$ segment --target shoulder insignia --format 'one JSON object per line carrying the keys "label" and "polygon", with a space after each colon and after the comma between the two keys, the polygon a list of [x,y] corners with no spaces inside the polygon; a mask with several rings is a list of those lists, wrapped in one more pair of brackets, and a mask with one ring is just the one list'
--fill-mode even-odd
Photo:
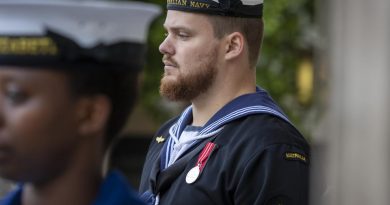
{"label": "shoulder insignia", "polygon": [[284,155],[284,159],[289,160],[300,161],[306,164],[308,163],[308,158],[303,154],[295,152],[286,152]]}
{"label": "shoulder insignia", "polygon": [[157,138],[156,136],[156,142],[159,143],[163,143],[165,140],[166,139],[162,136],[158,136]]}

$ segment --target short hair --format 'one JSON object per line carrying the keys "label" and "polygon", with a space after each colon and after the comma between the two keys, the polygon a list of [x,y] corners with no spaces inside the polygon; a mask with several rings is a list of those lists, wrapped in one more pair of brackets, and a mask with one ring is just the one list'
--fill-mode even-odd
{"label": "short hair", "polygon": [[104,141],[105,149],[107,149],[112,142],[123,128],[132,109],[136,101],[138,90],[138,71],[130,69],[128,70],[102,68],[98,69],[91,67],[92,68],[72,69],[61,71],[64,72],[68,78],[71,92],[75,97],[102,95],[107,96],[111,104],[111,112],[108,119]]}
{"label": "short hair", "polygon": [[263,37],[263,27],[264,27],[262,18],[250,18],[236,17],[213,15],[205,15],[210,21],[214,30],[214,34],[216,38],[221,38],[228,34],[235,32],[239,32],[242,33],[247,43],[249,52],[249,61],[251,67],[255,67],[259,55]]}

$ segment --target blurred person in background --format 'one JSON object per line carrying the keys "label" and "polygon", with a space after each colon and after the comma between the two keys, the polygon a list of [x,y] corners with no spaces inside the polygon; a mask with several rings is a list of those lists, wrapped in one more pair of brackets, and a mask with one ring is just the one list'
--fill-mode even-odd
{"label": "blurred person in background", "polygon": [[163,56],[164,74],[161,80],[160,91],[161,95],[173,101],[187,101],[192,103],[181,115],[165,123],[156,134],[149,148],[141,179],[140,192],[144,200],[150,204],[173,205],[179,204],[196,205],[219,204],[223,205],[284,204],[304,205],[308,203],[309,147],[305,139],[271,98],[266,91],[256,85],[256,66],[263,35],[262,0],[167,0],[167,14],[164,25],[166,36],[159,49]]}
{"label": "blurred person in background", "polygon": [[105,153],[122,128],[134,104],[137,93],[137,77],[144,61],[145,40],[149,24],[153,17],[159,13],[159,9],[149,4],[132,3],[85,2],[81,3],[40,1],[1,1],[0,6],[0,176],[4,178],[18,183],[17,188],[0,201],[0,205],[83,205],[92,204],[97,205],[110,204],[114,205],[143,204],[128,184],[126,179],[120,172],[113,170],[105,171],[103,165]]}

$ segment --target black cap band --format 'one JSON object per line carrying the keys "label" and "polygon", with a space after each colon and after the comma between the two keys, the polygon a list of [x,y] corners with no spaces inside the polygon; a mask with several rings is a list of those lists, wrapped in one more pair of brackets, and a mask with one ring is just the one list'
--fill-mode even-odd
{"label": "black cap band", "polygon": [[167,10],[175,10],[192,12],[208,14],[213,15],[230,16],[234,17],[255,18],[261,18],[263,15],[263,0],[204,0],[167,0]]}
{"label": "black cap band", "polygon": [[132,69],[137,70],[141,69],[144,61],[145,45],[140,43],[126,42],[120,42],[109,45],[100,44],[90,48],[83,48],[73,41],[59,34],[52,31],[47,31],[46,35],[38,36],[14,36],[12,35],[0,36],[0,65],[27,66],[35,67],[40,66],[47,66],[62,69],[71,69],[71,67],[78,67],[88,65],[88,67],[98,67],[110,69]]}

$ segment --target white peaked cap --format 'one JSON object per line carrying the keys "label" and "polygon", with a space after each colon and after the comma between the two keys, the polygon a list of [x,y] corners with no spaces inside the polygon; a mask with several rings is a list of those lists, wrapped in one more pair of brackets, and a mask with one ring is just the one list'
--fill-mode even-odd
{"label": "white peaked cap", "polygon": [[149,25],[156,16],[160,14],[160,8],[156,5],[138,2],[93,1],[27,0],[0,0],[0,35],[43,35],[48,30],[54,31],[74,41],[82,47],[87,48],[95,46],[98,44],[110,44],[118,42],[123,42],[145,43],[146,41]]}

